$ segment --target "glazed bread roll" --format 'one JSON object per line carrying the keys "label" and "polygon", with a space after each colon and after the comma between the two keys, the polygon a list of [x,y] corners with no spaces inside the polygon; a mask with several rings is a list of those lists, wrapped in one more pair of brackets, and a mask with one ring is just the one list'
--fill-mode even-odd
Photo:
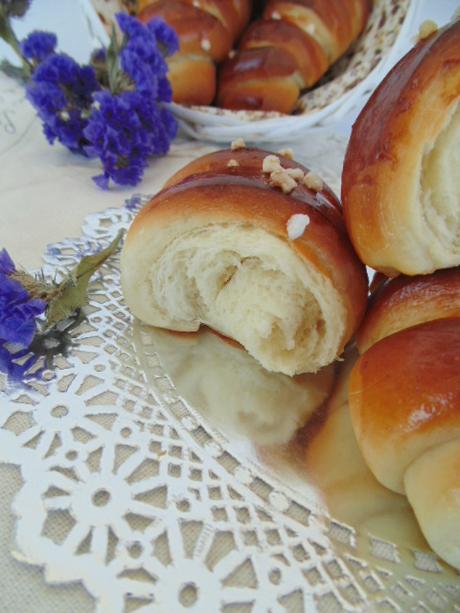
{"label": "glazed bread roll", "polygon": [[356,340],[359,351],[363,353],[371,346],[381,339],[398,331],[426,321],[452,317],[460,317],[460,267],[452,269],[441,270],[429,275],[420,275],[409,277],[402,275],[394,279],[388,279],[382,283],[372,295],[366,315],[356,336]]}
{"label": "glazed bread roll", "polygon": [[454,566],[460,569],[460,533],[458,529],[460,522],[460,454],[460,317],[426,322],[398,332],[379,341],[360,357],[351,374],[349,385],[349,399],[350,411],[357,440],[367,464],[378,480],[391,490],[406,494],[413,508],[424,534],[432,548],[444,559]]}
{"label": "glazed bread roll", "polygon": [[409,275],[430,273],[437,269],[460,265],[460,175],[458,171],[460,156],[460,21],[421,41],[392,69],[365,106],[353,128],[344,164],[342,180],[342,197],[346,221],[350,236],[359,256],[368,265],[391,276],[401,273]]}
{"label": "glazed bread roll", "polygon": [[340,206],[330,189],[304,167],[288,158],[274,156],[262,150],[242,148],[217,152],[194,161],[171,178],[165,188],[138,214],[128,233],[121,260],[122,285],[127,303],[135,316],[152,325],[179,331],[195,331],[203,324],[237,341],[267,369],[291,375],[316,371],[333,361],[340,353],[360,322],[367,299],[367,280],[364,269],[354,254],[344,230]]}
{"label": "glazed bread roll", "polygon": [[301,91],[314,85],[334,62],[343,54],[364,28],[369,14],[369,2],[365,0],[272,0],[267,3],[262,19],[253,23],[241,40],[238,53],[221,67],[218,94],[218,105],[229,109],[253,109],[291,113],[294,109]]}
{"label": "glazed bread roll", "polygon": [[138,18],[145,23],[154,18],[161,18],[176,31],[179,39],[179,52],[168,59],[169,72],[168,77],[171,83],[174,101],[179,103],[208,105],[214,100],[216,89],[216,63],[226,58],[234,42],[248,21],[251,9],[251,0],[140,0]]}

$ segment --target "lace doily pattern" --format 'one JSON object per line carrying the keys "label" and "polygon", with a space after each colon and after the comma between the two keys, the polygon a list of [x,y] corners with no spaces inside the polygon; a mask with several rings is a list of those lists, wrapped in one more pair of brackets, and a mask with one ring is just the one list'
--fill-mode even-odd
{"label": "lace doily pattern", "polygon": [[[81,582],[95,600],[97,611],[114,613],[135,610],[276,612],[281,611],[460,611],[460,577],[427,554],[411,551],[362,535],[304,503],[276,479],[241,461],[223,436],[215,433],[179,396],[164,371],[147,333],[141,326],[134,344],[132,320],[122,300],[116,257],[105,264],[91,288],[87,320],[79,327],[69,354],[58,360],[55,372],[45,372],[43,380],[33,383],[29,389],[2,386],[7,399],[0,416],[0,461],[19,465],[24,483],[13,503],[17,526],[15,557],[28,563],[43,566],[46,583]],[[127,227],[141,198],[136,199],[127,207],[91,216],[85,221],[82,239],[55,244],[45,254],[45,271],[50,274],[75,261],[79,254],[105,246],[120,228]],[[143,343],[142,356],[135,348]]]}

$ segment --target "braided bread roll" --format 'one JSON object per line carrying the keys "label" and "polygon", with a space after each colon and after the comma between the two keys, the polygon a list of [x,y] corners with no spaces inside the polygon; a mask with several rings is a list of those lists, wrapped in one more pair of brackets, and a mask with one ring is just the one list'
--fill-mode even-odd
{"label": "braided bread roll", "polygon": [[460,265],[460,175],[458,171],[460,154],[460,22],[456,22],[421,41],[393,68],[368,101],[353,128],[345,160],[342,179],[342,197],[347,225],[351,239],[361,259],[370,266],[392,277],[400,272],[409,275],[430,273],[437,269]]}
{"label": "braided bread roll", "polygon": [[[191,163],[171,178],[163,190],[139,213],[128,232],[121,260],[122,285],[127,303],[135,316],[152,325],[182,331],[196,331],[202,323],[237,341],[267,369],[291,375],[318,370],[335,359],[358,326],[365,307],[367,295],[367,278],[349,243],[344,227],[339,203],[329,188],[309,173],[305,167],[285,157],[276,158],[261,150],[241,148],[213,153]],[[301,181],[317,182],[313,188]]]}
{"label": "braided bread roll", "polygon": [[349,384],[349,405],[357,440],[367,464],[378,480],[391,490],[406,494],[428,543],[443,559],[460,569],[460,426],[460,317],[426,322],[398,332],[380,340],[362,355],[353,369]]}
{"label": "braided bread roll", "polygon": [[255,109],[288,113],[293,111],[301,91],[314,85],[334,62],[343,54],[364,28],[369,14],[369,0],[272,0],[267,3],[262,19],[254,22],[242,38],[238,53],[224,64],[221,70],[218,95],[218,105],[229,109]]}
{"label": "braided bread roll", "polygon": [[460,267],[452,269],[440,270],[429,275],[420,275],[409,277],[402,275],[394,279],[388,279],[381,284],[372,295],[368,311],[356,336],[356,343],[361,354],[381,339],[403,329],[431,320],[453,317],[460,317]]}
{"label": "braided bread roll", "polygon": [[216,88],[216,62],[220,62],[226,58],[234,42],[248,22],[251,10],[251,0],[141,0],[139,4],[139,20],[146,22],[155,17],[161,18],[177,32],[180,46],[179,51],[168,59],[169,72],[168,77],[171,83],[174,101],[179,103],[208,105],[214,100]]}

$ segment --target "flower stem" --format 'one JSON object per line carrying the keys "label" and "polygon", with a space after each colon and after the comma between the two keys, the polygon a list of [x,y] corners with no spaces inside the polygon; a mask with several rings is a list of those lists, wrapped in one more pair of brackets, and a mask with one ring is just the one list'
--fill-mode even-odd
{"label": "flower stem", "polygon": [[9,18],[3,13],[1,6],[0,7],[0,37],[10,46],[20,59],[22,64],[22,69],[25,77],[28,78],[31,76],[32,68],[29,62],[24,57],[21,50],[20,44],[11,26]]}

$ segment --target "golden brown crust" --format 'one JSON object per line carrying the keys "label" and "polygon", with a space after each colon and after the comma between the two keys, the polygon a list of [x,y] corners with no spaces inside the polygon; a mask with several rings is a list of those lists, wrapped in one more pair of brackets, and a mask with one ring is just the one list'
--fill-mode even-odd
{"label": "golden brown crust", "polygon": [[284,113],[291,113],[300,93],[299,81],[300,75],[297,64],[292,55],[282,49],[271,47],[246,50],[240,52],[233,58],[224,63],[220,71],[217,104],[224,108],[238,110],[242,109],[251,110],[278,111]]}
{"label": "golden brown crust", "polygon": [[380,481],[391,489],[403,492],[403,476],[408,465],[429,447],[454,438],[460,434],[460,318],[427,322],[396,333],[378,342],[362,355],[353,369],[349,384],[349,405],[356,435],[362,451],[371,469]]}
{"label": "golden brown crust", "polygon": [[289,53],[295,60],[302,76],[303,82],[303,87],[309,87],[318,81],[325,72],[329,66],[325,52],[316,40],[291,23],[283,21],[261,20],[252,24],[245,33],[240,43],[240,49],[245,50],[271,46]]}
{"label": "golden brown crust", "polygon": [[229,109],[251,109],[291,113],[294,109],[301,90],[314,85],[326,71],[332,62],[342,55],[364,27],[369,12],[367,0],[271,0],[266,4],[262,19],[255,22],[243,37],[237,55],[222,66],[218,89],[218,104]]}
{"label": "golden brown crust", "polygon": [[364,320],[356,336],[357,345],[361,353],[365,352],[368,348],[383,338],[398,331],[428,321],[453,317],[460,317],[460,267],[452,269],[441,270],[429,275],[420,275],[412,277],[400,276],[395,279],[384,281],[373,294]]}
{"label": "golden brown crust", "polygon": [[[460,98],[460,21],[418,43],[390,72],[371,97],[354,125],[345,160],[342,178],[342,198],[349,235],[361,259],[370,266],[392,276],[400,272],[407,274],[427,273],[443,266],[429,265],[430,246],[420,246],[420,231],[414,226],[416,215],[413,209],[414,190],[418,189],[418,171],[427,147],[433,143],[445,124],[449,112]],[[424,266],[424,258],[429,261]]]}
{"label": "golden brown crust", "polygon": [[[136,217],[127,236],[128,245],[147,224],[154,224],[159,229],[178,216],[201,216],[206,220],[233,223],[237,222],[254,224],[270,233],[288,240],[287,223],[293,214],[308,214],[309,223],[302,237],[292,242],[293,249],[304,259],[309,261],[330,280],[343,298],[347,314],[346,329],[341,344],[342,349],[356,329],[362,317],[367,297],[367,279],[364,269],[355,256],[345,233],[338,204],[330,189],[325,186],[321,192],[317,193],[300,184],[290,195],[285,194],[278,188],[270,186],[269,177],[262,172],[262,160],[268,153],[263,151],[241,149],[212,154],[194,162],[178,173],[168,182],[167,187],[154,198]],[[285,167],[306,168],[285,158]],[[229,159],[236,159],[240,164],[235,167],[227,167]]]}

